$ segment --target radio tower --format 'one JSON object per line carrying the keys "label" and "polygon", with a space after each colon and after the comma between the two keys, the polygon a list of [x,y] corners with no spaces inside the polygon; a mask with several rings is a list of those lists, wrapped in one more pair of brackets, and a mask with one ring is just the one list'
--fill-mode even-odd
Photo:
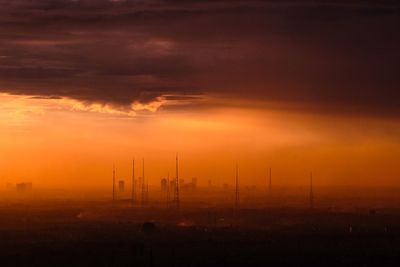
{"label": "radio tower", "polygon": [[175,192],[174,198],[176,206],[179,210],[180,207],[180,203],[179,192],[179,178],[178,173],[179,175],[178,170],[178,154],[176,154],[176,177],[175,186],[175,190],[174,194]]}
{"label": "radio tower", "polygon": [[238,168],[238,164],[236,164],[236,170],[235,187],[235,209],[236,211],[239,207],[239,185]]}
{"label": "radio tower", "polygon": [[141,205],[144,206],[145,202],[145,183],[144,168],[144,158],[142,161],[142,181],[141,196]]}
{"label": "radio tower", "polygon": [[112,194],[112,199],[114,203],[115,200],[115,165],[113,165],[113,179]]}
{"label": "radio tower", "polygon": [[314,199],[313,192],[313,175],[311,171],[310,176],[310,190],[309,201],[310,209],[313,209],[314,205],[314,201],[313,197]]}
{"label": "radio tower", "polygon": [[135,161],[133,158],[132,163],[132,187],[131,198],[132,204],[135,204]]}

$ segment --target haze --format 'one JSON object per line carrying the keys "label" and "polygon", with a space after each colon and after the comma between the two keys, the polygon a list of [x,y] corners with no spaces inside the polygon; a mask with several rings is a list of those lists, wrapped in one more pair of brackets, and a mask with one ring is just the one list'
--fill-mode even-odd
{"label": "haze", "polygon": [[174,154],[179,153],[183,178],[197,177],[200,184],[206,185],[209,179],[220,185],[233,182],[235,162],[240,164],[242,183],[246,185],[265,185],[267,169],[273,168],[276,185],[305,185],[310,171],[314,171],[320,185],[365,185],[398,186],[400,173],[398,162],[400,154],[399,91],[399,76],[397,65],[399,61],[398,6],[394,3],[376,3],[372,1],[297,2],[281,1],[114,1],[21,1],[1,1],[0,22],[0,149],[2,153],[0,164],[0,182],[3,187],[30,180],[39,188],[108,187],[114,163],[119,177],[129,182],[131,160],[145,158],[149,184],[158,185],[161,178],[174,173]]}

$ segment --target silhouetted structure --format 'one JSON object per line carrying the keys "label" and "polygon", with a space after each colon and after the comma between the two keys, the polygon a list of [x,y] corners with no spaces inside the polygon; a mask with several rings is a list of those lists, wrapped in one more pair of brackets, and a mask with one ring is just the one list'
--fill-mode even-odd
{"label": "silhouetted structure", "polygon": [[113,178],[112,193],[112,200],[115,201],[115,165],[113,165]]}
{"label": "silhouetted structure", "polygon": [[238,164],[236,164],[236,170],[235,187],[235,209],[236,211],[239,207],[239,185],[238,168]]}
{"label": "silhouetted structure", "polygon": [[310,184],[309,199],[309,203],[310,209],[313,209],[314,207],[314,202],[313,187],[313,175],[311,171],[310,176]]}
{"label": "silhouetted structure", "polygon": [[30,182],[22,182],[24,183],[20,183],[16,184],[16,188],[17,192],[24,192],[32,189],[32,183]]}
{"label": "silhouetted structure", "polygon": [[118,185],[118,191],[119,193],[123,193],[125,189],[125,182],[123,180],[119,180]]}
{"label": "silhouetted structure", "polygon": [[135,204],[135,161],[133,158],[132,163],[132,179],[131,184],[132,182],[131,187],[132,187],[131,190],[131,198],[132,204]]}
{"label": "silhouetted structure", "polygon": [[141,205],[144,206],[145,202],[146,195],[145,188],[145,183],[144,166],[144,158],[142,161],[142,182],[141,186],[142,184],[141,193]]}
{"label": "silhouetted structure", "polygon": [[162,177],[160,186],[162,194],[166,194],[167,190],[168,183],[166,178],[163,178]]}
{"label": "silhouetted structure", "polygon": [[179,178],[178,173],[179,175],[178,170],[178,156],[176,153],[176,171],[175,188],[175,193],[174,198],[176,207],[179,209],[180,208],[180,204],[179,187]]}
{"label": "silhouetted structure", "polygon": [[270,197],[272,193],[272,171],[270,167],[269,170],[269,186],[268,188],[269,192]]}
{"label": "silhouetted structure", "polygon": [[171,185],[169,177],[169,173],[168,171],[167,180],[167,197],[166,195],[167,199],[167,207],[169,207],[170,203],[170,193]]}

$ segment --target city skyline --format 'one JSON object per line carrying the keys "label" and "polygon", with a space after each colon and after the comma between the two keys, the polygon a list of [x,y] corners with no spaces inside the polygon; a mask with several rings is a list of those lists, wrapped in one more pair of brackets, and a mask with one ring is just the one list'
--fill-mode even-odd
{"label": "city skyline", "polygon": [[0,266],[123,266],[152,267],[171,266],[238,267],[261,266],[400,266],[400,1],[346,0],[0,0]]}
{"label": "city skyline", "polygon": [[0,22],[3,26],[0,30],[0,151],[5,155],[0,162],[0,186],[29,179],[37,185],[72,188],[78,186],[107,185],[110,163],[121,166],[120,175],[130,178],[129,159],[134,155],[148,159],[148,178],[156,178],[175,171],[170,157],[177,152],[182,156],[182,177],[198,176],[224,183],[231,177],[231,165],[240,161],[244,183],[262,183],[266,166],[277,170],[278,184],[302,184],[302,176],[311,170],[319,174],[319,183],[327,185],[369,185],[400,186],[398,162],[400,156],[399,79],[396,62],[400,60],[396,22],[398,18],[396,4],[352,1],[321,2],[293,1],[159,1],[20,0],[16,1],[1,1]]}

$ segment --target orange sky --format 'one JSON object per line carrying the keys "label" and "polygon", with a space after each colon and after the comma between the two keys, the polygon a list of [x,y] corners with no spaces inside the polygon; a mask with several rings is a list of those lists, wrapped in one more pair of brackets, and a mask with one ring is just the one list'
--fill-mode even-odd
{"label": "orange sky", "polygon": [[312,169],[316,185],[367,184],[400,185],[400,97],[398,7],[397,3],[365,1],[356,4],[352,1],[115,1],[62,1],[44,0],[0,1],[0,125],[0,187],[23,181],[32,181],[36,187],[109,186],[114,163],[117,167],[118,178],[129,179],[131,158],[146,159],[146,174],[152,184],[158,184],[161,177],[174,172],[174,155],[180,153],[182,178],[198,177],[199,183],[205,185],[210,178],[215,184],[232,183],[235,163],[239,162],[241,182],[245,184],[264,184],[266,168],[272,167],[275,185],[305,185]]}
{"label": "orange sky", "polygon": [[[32,99],[27,96],[16,96],[0,94],[0,150],[2,154],[0,165],[0,187],[22,181],[33,181],[35,185],[42,187],[108,186],[111,178],[112,164],[116,164],[118,178],[130,179],[130,162],[133,156],[139,160],[144,156],[146,163],[146,174],[151,184],[158,184],[161,177],[174,173],[174,156],[177,151],[180,156],[182,178],[198,177],[200,184],[206,184],[209,178],[214,184],[231,183],[234,175],[234,163],[238,161],[243,184],[264,184],[266,168],[273,167],[274,184],[289,185],[300,185],[306,183],[310,169],[315,173],[317,184],[326,185],[357,184],[399,185],[400,171],[398,164],[400,157],[399,123],[395,120],[364,117],[349,117],[296,112],[277,107],[269,109],[250,106],[236,99],[237,105],[180,112],[165,111],[157,104],[153,107],[142,107],[123,112],[104,107],[97,108],[66,99]],[[162,102],[161,106],[172,103]],[[218,98],[205,100],[211,102]]]}

